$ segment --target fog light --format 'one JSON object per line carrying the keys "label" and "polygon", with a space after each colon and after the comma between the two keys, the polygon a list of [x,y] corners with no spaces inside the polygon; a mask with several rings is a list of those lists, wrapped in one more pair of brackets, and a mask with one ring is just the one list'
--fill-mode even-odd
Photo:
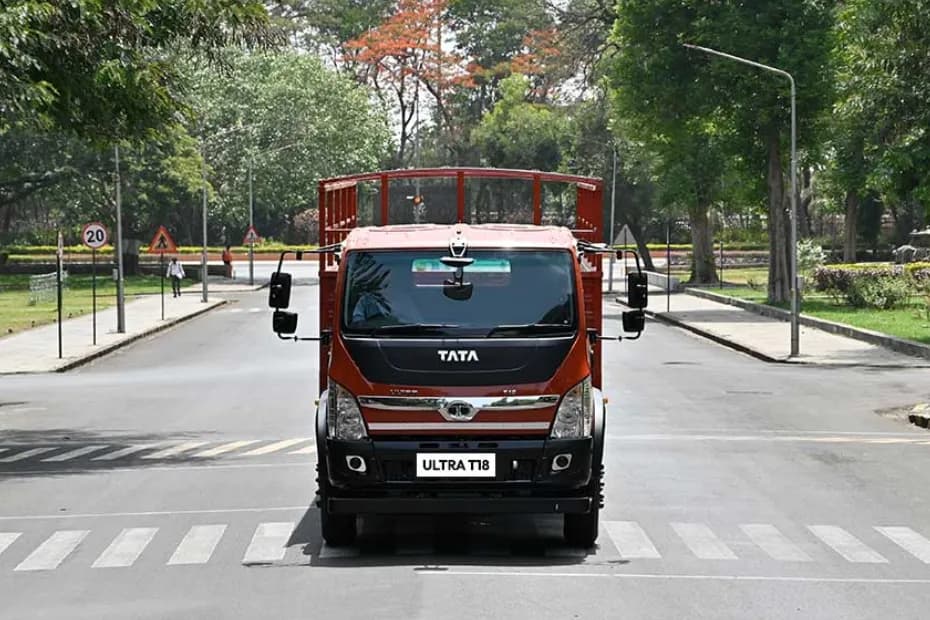
{"label": "fog light", "polygon": [[358,473],[365,473],[367,470],[367,466],[365,461],[362,457],[355,455],[349,455],[345,457],[348,468],[352,471]]}
{"label": "fog light", "polygon": [[563,471],[569,468],[572,458],[572,454],[567,453],[565,454],[559,454],[553,459],[551,468],[553,472]]}

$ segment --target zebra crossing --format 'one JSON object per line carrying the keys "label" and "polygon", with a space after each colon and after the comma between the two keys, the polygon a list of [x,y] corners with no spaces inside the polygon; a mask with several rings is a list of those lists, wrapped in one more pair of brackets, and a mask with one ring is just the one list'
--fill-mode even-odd
{"label": "zebra crossing", "polygon": [[[726,538],[704,523],[675,522],[644,525],[634,521],[603,521],[597,548],[589,550],[569,548],[557,537],[540,537],[538,548],[500,538],[485,539],[456,535],[457,542],[466,541],[465,546],[457,546],[452,555],[466,554],[470,559],[511,557],[517,560],[522,555],[570,558],[594,564],[624,561],[655,567],[687,560],[731,564],[742,560],[759,562],[759,551],[766,560],[786,565],[800,563],[908,565],[911,569],[930,566],[930,532],[919,532],[907,526],[875,526],[859,532],[834,525],[806,525],[809,538],[792,540],[773,524],[753,523],[738,525],[745,538]],[[292,565],[296,556],[300,564],[318,565],[374,556],[447,557],[451,554],[442,544],[421,536],[405,537],[383,544],[391,535],[363,538],[356,547],[330,548],[313,534],[315,542],[296,535],[296,521],[268,521],[253,525],[214,523],[191,525],[180,538],[177,530],[162,531],[153,525],[123,528],[105,544],[99,535],[91,546],[92,529],[61,529],[36,538],[27,532],[0,531],[0,576],[7,572],[20,573],[57,570],[70,564],[95,569],[131,568],[148,552],[160,557],[167,567],[228,563],[233,552],[242,566]],[[224,560],[214,560],[225,545]]]}
{"label": "zebra crossing", "polygon": [[184,459],[205,461],[217,458],[293,455],[297,456],[315,454],[317,448],[312,437],[295,437],[283,439],[240,439],[225,441],[189,440],[131,443],[97,443],[85,445],[0,445],[0,472],[5,466],[19,469],[26,465],[38,465],[48,467],[59,465],[68,466],[78,463],[86,465],[105,465],[120,461],[130,461],[147,462]]}

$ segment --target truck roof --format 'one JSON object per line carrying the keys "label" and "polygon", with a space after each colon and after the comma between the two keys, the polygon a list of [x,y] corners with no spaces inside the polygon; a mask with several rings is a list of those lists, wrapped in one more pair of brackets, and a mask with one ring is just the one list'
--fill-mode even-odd
{"label": "truck roof", "polygon": [[392,225],[376,227],[361,227],[352,230],[342,244],[344,251],[359,250],[370,250],[448,248],[451,240],[458,236],[464,237],[469,248],[499,248],[570,249],[576,247],[577,239],[568,228],[556,226],[545,226],[499,223],[474,225],[458,223],[449,225],[435,224]]}

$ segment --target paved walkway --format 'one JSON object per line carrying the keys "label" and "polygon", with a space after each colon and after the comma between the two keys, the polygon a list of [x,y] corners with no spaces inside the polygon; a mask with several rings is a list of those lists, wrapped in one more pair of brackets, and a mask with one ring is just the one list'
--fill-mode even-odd
{"label": "paved walkway", "polygon": [[201,302],[200,283],[186,287],[181,298],[171,298],[169,289],[165,299],[165,319],[161,319],[161,295],[138,296],[126,302],[126,333],[116,333],[116,306],[97,312],[97,345],[93,345],[93,318],[90,314],[67,320],[62,322],[62,357],[58,358],[58,327],[55,323],[26,331],[0,339],[0,374],[46,372],[68,369],[100,356],[142,337],[203,313],[226,302],[215,293],[227,293],[252,290],[257,287],[218,281],[213,282],[211,278],[209,304]]}
{"label": "paved walkway", "polygon": [[738,307],[701,298],[685,293],[674,293],[670,296],[671,306],[668,312],[665,293],[650,292],[650,311],[653,316],[764,359],[786,362],[844,366],[851,365],[898,367],[930,367],[930,360],[902,354],[872,344],[805,326],[800,327],[800,357],[790,357],[790,323],[780,320],[766,317]]}

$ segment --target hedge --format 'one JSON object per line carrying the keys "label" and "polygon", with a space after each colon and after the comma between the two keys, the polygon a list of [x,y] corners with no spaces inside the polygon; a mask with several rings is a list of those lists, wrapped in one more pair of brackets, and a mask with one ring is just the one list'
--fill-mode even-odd
{"label": "hedge", "polygon": [[[31,246],[8,246],[0,247],[0,253],[12,255],[26,256],[39,255],[55,255],[58,246],[50,245],[33,245]],[[254,248],[256,252],[280,252],[286,250],[303,250],[316,247],[315,245],[292,245],[275,242],[256,244]],[[91,254],[92,250],[84,245],[71,245],[63,247],[63,251],[67,254]],[[178,246],[178,254],[198,254],[202,252],[202,246]],[[98,254],[105,255],[112,254],[114,250],[112,244],[98,250]],[[208,246],[208,253],[219,253],[223,251],[224,246]],[[233,250],[241,252],[248,250],[248,246],[232,245]],[[147,247],[143,246],[140,250],[140,254],[147,254]]]}
{"label": "hedge", "polygon": [[930,290],[930,261],[901,265],[882,263],[842,264],[819,267],[812,272],[812,279],[815,290],[843,297],[852,305],[858,307],[874,307],[882,309],[893,308],[907,301],[911,295]]}

